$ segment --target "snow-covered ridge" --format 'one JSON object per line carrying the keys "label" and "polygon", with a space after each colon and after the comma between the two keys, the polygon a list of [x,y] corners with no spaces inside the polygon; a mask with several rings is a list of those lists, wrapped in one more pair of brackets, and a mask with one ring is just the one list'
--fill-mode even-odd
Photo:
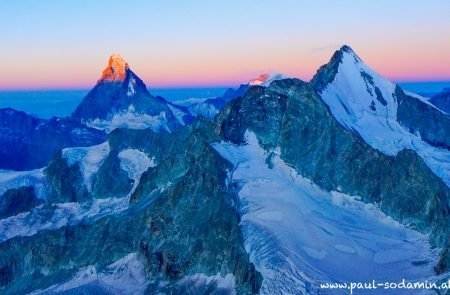
{"label": "snow-covered ridge", "polygon": [[4,194],[7,190],[15,188],[26,186],[33,186],[37,198],[42,199],[46,199],[46,194],[47,190],[46,185],[46,178],[44,172],[44,168],[27,171],[0,170],[0,196]]}
{"label": "snow-covered ridge", "polygon": [[[93,265],[82,268],[68,281],[54,285],[44,290],[38,290],[31,293],[33,295],[58,293],[83,290],[86,292],[89,290],[104,290],[108,294],[132,294],[137,295],[144,294],[150,282],[145,275],[145,265],[138,253],[131,253],[126,256],[107,266],[104,270],[99,270]],[[203,294],[207,290],[208,294],[223,294],[231,295],[236,294],[235,289],[235,278],[231,273],[223,277],[219,274],[211,276],[208,276],[202,273],[192,275],[185,276],[175,284],[183,290],[189,290],[190,294]],[[171,283],[167,281],[163,281],[158,284],[163,288]],[[156,294],[166,294],[157,292]]]}
{"label": "snow-covered ridge", "polygon": [[[120,197],[97,199],[93,199],[85,203],[67,202],[69,203],[56,203],[49,206],[41,205],[34,208],[30,211],[17,214],[0,220],[0,243],[17,236],[32,236],[42,231],[55,230],[67,226],[74,226],[81,223],[92,223],[108,215],[119,214],[129,208],[129,195],[124,197]],[[173,184],[169,182],[152,191],[152,193],[160,193],[169,188]],[[153,198],[148,198],[150,203]]]}
{"label": "snow-covered ridge", "polygon": [[183,117],[187,114],[175,106],[169,103],[167,105],[174,116],[180,124],[182,126],[186,125],[185,124]]}
{"label": "snow-covered ridge", "polygon": [[0,219],[0,243],[17,236],[32,236],[41,231],[55,230],[65,226],[72,226],[84,222],[91,222],[105,216],[117,213],[125,210],[128,206],[128,198],[116,198],[94,199],[90,202],[83,204],[73,202],[65,203],[56,203],[49,207],[42,205],[35,207],[28,212],[24,212],[4,219]]}
{"label": "snow-covered ridge", "polygon": [[195,104],[199,104],[204,102],[208,100],[209,99],[213,99],[216,97],[209,97],[205,98],[190,98],[174,101],[173,103],[180,106],[184,106],[186,107]]}
{"label": "snow-covered ridge", "polygon": [[264,277],[261,294],[316,294],[318,282],[369,282],[374,279],[393,281],[403,278],[413,280],[432,280],[434,273],[433,268],[438,258],[437,252],[431,249],[427,236],[419,233],[400,224],[384,214],[376,206],[359,201],[357,197],[348,196],[342,193],[325,191],[311,181],[297,174],[295,170],[288,166],[276,155],[272,160],[272,169],[266,162],[269,155],[259,145],[256,136],[252,133],[246,132],[247,144],[241,146],[224,142],[213,144],[214,148],[235,166],[230,181],[240,183],[239,195],[241,220],[240,227],[244,236],[245,245],[251,260]]}
{"label": "snow-covered ridge", "polygon": [[[87,287],[96,287],[101,289],[110,294],[130,294],[139,295],[144,293],[149,283],[145,276],[145,266],[137,253],[132,253],[109,265],[103,270],[98,271],[95,266],[91,265],[81,269],[68,281],[60,284],[54,285],[44,290],[37,290],[30,294],[36,295],[41,294],[54,294],[66,292],[80,288]],[[84,291],[88,293],[88,289]]]}
{"label": "snow-covered ridge", "polygon": [[108,133],[112,132],[115,128],[142,129],[151,128],[155,132],[159,132],[163,129],[169,132],[172,131],[168,128],[166,114],[163,110],[159,115],[153,116],[146,114],[135,113],[132,105],[126,112],[122,112],[114,114],[111,119],[103,120],[98,118],[85,122],[86,126],[100,130],[102,130]]}
{"label": "snow-covered ridge", "polygon": [[403,90],[405,94],[411,97],[415,98],[428,105],[432,107],[442,113],[446,114],[445,112],[438,108],[433,104],[426,98],[420,95],[404,90]]}
{"label": "snow-covered ridge", "polygon": [[[125,196],[119,196],[108,198],[93,199],[87,202],[83,203],[70,202],[66,203],[56,203],[49,206],[40,205],[28,211],[4,219],[0,219],[0,243],[16,236],[31,236],[41,231],[51,230],[55,230],[65,226],[71,226],[79,224],[80,222],[89,223],[108,215],[120,213],[128,208],[130,195],[134,192],[138,185],[142,174],[150,167],[154,167],[157,163],[141,151],[133,149],[125,149],[118,153],[121,169],[127,172],[129,178],[134,180],[133,186],[130,192]],[[68,148],[63,150],[63,156],[69,165],[79,164],[80,166],[86,188],[91,192],[93,179],[102,163],[109,154],[110,149],[109,145],[106,141],[105,143],[93,147]],[[8,171],[3,173],[3,180],[10,182],[17,186],[23,186],[16,180],[21,179],[16,174],[28,176],[33,173],[39,177],[43,177],[43,169],[33,171],[19,172],[12,173]],[[171,184],[167,184],[159,189],[160,192],[166,189]]]}
{"label": "snow-covered ridge", "polygon": [[[346,128],[362,137],[366,143],[385,154],[393,156],[403,149],[411,149],[417,152],[424,160],[428,167],[450,187],[450,151],[432,146],[421,139],[419,134],[413,134],[400,125],[397,119],[397,110],[398,106],[395,91],[396,85],[382,77],[366,65],[351,51],[342,51],[342,59],[334,80],[326,86],[320,94],[321,98],[329,107],[334,117]],[[419,99],[415,94],[412,99]],[[425,103],[430,103],[421,99]]]}

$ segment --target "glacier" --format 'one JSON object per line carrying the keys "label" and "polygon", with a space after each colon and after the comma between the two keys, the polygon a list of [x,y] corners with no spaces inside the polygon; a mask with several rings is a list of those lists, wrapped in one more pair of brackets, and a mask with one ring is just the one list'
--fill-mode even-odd
{"label": "glacier", "polygon": [[262,294],[305,294],[318,293],[318,284],[322,282],[370,282],[374,279],[392,281],[397,279],[418,280],[432,280],[434,276],[433,267],[438,259],[438,250],[432,249],[427,236],[400,224],[384,214],[376,205],[361,202],[357,196],[350,196],[337,191],[327,192],[308,179],[298,175],[296,171],[281,160],[276,150],[273,158],[260,146],[255,134],[247,131],[245,136],[247,144],[239,145],[227,142],[211,144],[222,156],[233,164],[234,170],[230,172],[229,182],[238,184],[239,208],[241,219],[240,226],[244,236],[244,243],[252,261],[263,276]]}

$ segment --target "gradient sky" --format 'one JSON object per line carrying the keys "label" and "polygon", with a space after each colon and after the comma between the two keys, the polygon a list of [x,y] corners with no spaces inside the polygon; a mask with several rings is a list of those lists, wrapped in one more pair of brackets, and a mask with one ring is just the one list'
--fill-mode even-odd
{"label": "gradient sky", "polygon": [[204,86],[232,86],[248,80],[263,72],[277,71],[306,80],[310,79],[319,66],[327,62],[334,50],[344,44],[350,45],[362,59],[374,69],[394,81],[450,81],[450,1],[446,0],[358,0],[260,1],[246,0],[210,1],[157,1],[19,0],[0,0],[0,89],[32,89],[89,88],[95,84],[112,53],[120,53],[149,87]]}

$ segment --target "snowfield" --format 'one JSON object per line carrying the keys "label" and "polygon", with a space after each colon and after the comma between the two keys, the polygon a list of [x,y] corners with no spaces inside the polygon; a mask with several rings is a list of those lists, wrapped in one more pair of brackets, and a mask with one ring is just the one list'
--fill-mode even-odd
{"label": "snowfield", "polygon": [[327,192],[309,180],[297,174],[296,170],[286,165],[277,155],[272,159],[273,168],[269,168],[266,162],[268,155],[259,145],[255,134],[246,132],[247,144],[241,146],[226,142],[216,143],[212,145],[223,157],[231,162],[235,168],[230,175],[230,181],[239,184],[240,213],[242,217],[240,226],[244,236],[246,249],[250,255],[252,261],[263,276],[262,294],[303,294],[318,293],[317,287],[320,282],[370,282],[374,279],[392,281],[404,279],[410,280],[433,279],[433,268],[438,258],[438,252],[431,249],[427,236],[402,225],[383,214],[376,206],[359,201],[357,197],[350,196],[337,192]]}

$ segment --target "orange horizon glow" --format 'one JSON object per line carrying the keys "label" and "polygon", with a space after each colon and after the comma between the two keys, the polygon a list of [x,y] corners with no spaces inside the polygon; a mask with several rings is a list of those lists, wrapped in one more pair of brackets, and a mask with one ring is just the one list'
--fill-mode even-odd
{"label": "orange horizon glow", "polygon": [[[237,68],[224,66],[221,72],[209,72],[209,68],[182,67],[182,69],[176,69],[165,67],[158,68],[157,73],[144,65],[138,66],[129,65],[132,71],[142,79],[148,88],[185,88],[208,87],[236,87],[266,73],[279,72],[293,78],[309,81],[320,66],[329,61],[304,60],[304,69],[298,69],[292,65],[260,67],[256,65],[245,65],[249,67],[257,68],[261,70],[242,71]],[[47,73],[41,70],[38,76],[30,75],[30,71],[3,78],[0,82],[0,90],[38,90],[89,89],[95,86],[106,64],[102,66],[98,65],[96,70],[86,68],[86,74],[82,68],[66,69],[60,70],[57,75],[58,68],[54,69],[49,68]],[[444,65],[431,66],[424,61],[411,65],[408,61],[396,60],[389,63],[391,59],[387,58],[388,63],[378,57],[372,58],[373,62],[369,64],[364,57],[356,52],[370,67],[393,82],[446,82],[450,81],[449,69]],[[284,67],[284,71],[278,70]]]}
{"label": "orange horizon glow", "polygon": [[90,89],[95,85],[112,54],[119,53],[149,88],[208,87],[235,87],[265,73],[279,72],[308,82],[320,66],[328,62],[334,51],[344,44],[350,45],[367,65],[391,81],[450,81],[450,19],[448,15],[450,4],[449,0],[436,0],[429,3],[420,0],[370,1],[287,0],[281,5],[275,1],[238,1],[214,2],[206,1],[188,2],[146,1],[138,0],[131,3],[112,3],[104,0],[93,1],[81,0],[74,6],[65,1],[0,1],[0,27],[9,29],[2,31],[0,86],[1,90],[60,89]]}

